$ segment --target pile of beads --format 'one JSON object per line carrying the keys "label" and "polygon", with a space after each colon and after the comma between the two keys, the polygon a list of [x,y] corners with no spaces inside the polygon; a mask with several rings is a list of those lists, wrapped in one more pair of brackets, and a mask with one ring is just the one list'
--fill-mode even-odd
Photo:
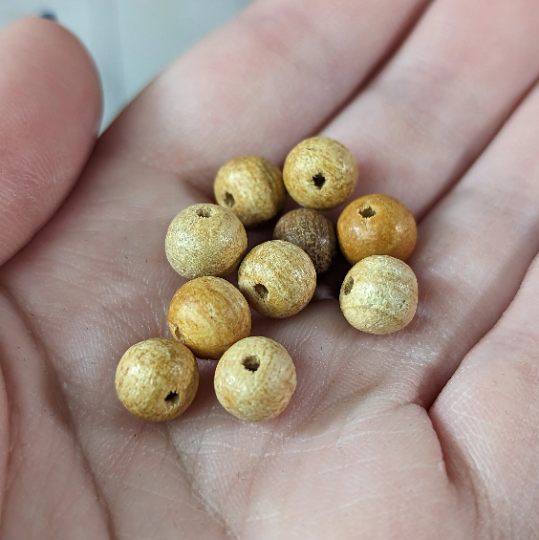
{"label": "pile of beads", "polygon": [[[296,388],[296,372],[293,361],[283,346],[266,337],[251,336],[251,308],[268,317],[283,318],[295,315],[309,303],[315,292],[317,275],[328,271],[337,253],[337,245],[352,267],[343,281],[339,298],[342,313],[350,324],[361,331],[373,334],[389,334],[405,327],[415,315],[418,294],[417,281],[411,268],[404,262],[414,249],[417,233],[414,217],[403,204],[388,195],[372,194],[353,200],[339,215],[336,235],[332,222],[318,211],[333,208],[344,202],[355,189],[359,169],[350,151],[337,141],[326,137],[313,137],[298,144],[285,159],[283,173],[267,159],[254,156],[238,157],[226,163],[217,174],[214,185],[216,204],[196,204],[181,211],[170,224],[165,241],[166,258],[178,274],[190,280],[175,292],[168,309],[168,324],[173,339],[153,338],[134,345],[123,355],[116,372],[116,388],[119,399],[130,412],[146,420],[163,421],[177,417],[191,404],[198,387],[198,368],[196,358],[219,360],[213,380],[217,398],[226,410],[241,420],[256,422],[273,419],[286,408]],[[253,226],[273,218],[283,209],[287,191],[301,207],[282,216],[275,227],[272,240],[258,245],[248,253],[245,226]],[[222,278],[238,268],[238,289]]]}

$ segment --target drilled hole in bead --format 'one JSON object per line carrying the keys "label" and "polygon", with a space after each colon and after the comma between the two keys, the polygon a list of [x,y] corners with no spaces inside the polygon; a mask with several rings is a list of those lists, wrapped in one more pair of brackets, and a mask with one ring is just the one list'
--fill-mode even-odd
{"label": "drilled hole in bead", "polygon": [[260,362],[257,356],[248,356],[243,359],[242,364],[246,370],[253,372],[256,372],[260,365]]}
{"label": "drilled hole in bead", "polygon": [[174,391],[170,391],[165,398],[165,402],[172,406],[177,405],[179,402],[180,397],[178,393]]}
{"label": "drilled hole in bead", "polygon": [[350,277],[345,283],[343,291],[345,295],[347,295],[351,292],[354,285],[354,279]]}
{"label": "drilled hole in bead", "polygon": [[235,201],[234,197],[231,193],[227,192],[225,192],[224,197],[224,202],[228,207],[232,207],[235,205]]}
{"label": "drilled hole in bead", "polygon": [[212,213],[209,209],[201,208],[196,211],[197,216],[204,218],[208,218],[211,217]]}
{"label": "drilled hole in bead", "polygon": [[175,338],[179,341],[182,341],[183,337],[183,336],[178,326],[174,325],[173,330],[173,334]]}
{"label": "drilled hole in bead", "polygon": [[358,212],[362,217],[367,219],[372,217],[376,215],[376,211],[374,210],[373,210],[370,206],[363,209],[358,210]]}
{"label": "drilled hole in bead", "polygon": [[264,285],[260,284],[255,284],[254,289],[256,293],[260,298],[265,300],[267,298],[268,294],[268,290]]}
{"label": "drilled hole in bead", "polygon": [[319,173],[312,177],[312,179],[314,184],[316,188],[321,189],[325,183],[326,181],[325,177],[320,173]]}

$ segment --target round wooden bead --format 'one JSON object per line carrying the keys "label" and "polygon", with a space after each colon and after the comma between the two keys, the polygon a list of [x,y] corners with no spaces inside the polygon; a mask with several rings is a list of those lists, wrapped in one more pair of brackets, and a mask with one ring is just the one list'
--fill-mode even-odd
{"label": "round wooden bead", "polygon": [[244,339],[236,343],[223,355],[218,364],[215,372],[214,385],[217,397],[222,406],[233,415],[242,420],[253,422],[258,422],[272,419],[279,415],[287,406],[296,388],[296,372],[292,359],[283,346],[267,337],[252,336]]}
{"label": "round wooden bead", "polygon": [[218,204],[232,211],[245,226],[252,226],[273,218],[283,208],[286,198],[286,192],[279,168],[266,158],[255,156],[241,156],[233,159],[224,164],[217,173],[214,185],[214,192]]}
{"label": "round wooden bead", "polygon": [[414,249],[417,237],[417,229],[414,217],[403,203],[390,196],[382,194],[371,194],[359,198],[351,202],[342,212],[337,223],[337,234],[340,247],[343,254],[348,261],[353,264],[370,255],[389,255],[405,261]]}
{"label": "round wooden bead", "polygon": [[244,226],[232,212],[215,204],[195,204],[185,209],[176,216],[168,228],[165,243],[166,256],[171,265],[178,274],[189,279],[207,275],[214,276],[226,276],[236,269],[247,248],[247,236]]}
{"label": "round wooden bead", "polygon": [[198,389],[199,377],[198,365],[192,352],[181,343],[169,339],[159,338],[152,338],[133,345],[123,355],[117,367],[115,381],[116,392],[120,401],[129,412],[141,418],[151,421],[165,421],[175,418],[184,412],[192,402]]}
{"label": "round wooden bead", "polygon": [[186,283],[175,292],[168,309],[168,323],[170,332],[173,337],[188,347],[197,357],[207,359],[218,359],[233,344],[237,341],[248,336],[251,329],[251,315],[248,303],[240,291],[227,281],[216,277],[200,277]]}
{"label": "round wooden bead", "polygon": [[318,274],[326,272],[331,265],[337,249],[337,242],[333,226],[330,220],[315,210],[300,208],[287,213],[280,218],[274,230],[273,238],[290,242],[302,248],[310,257]]}
{"label": "round wooden bead", "polygon": [[320,210],[333,208],[341,203],[350,196],[356,184],[358,176],[358,167],[355,159],[348,149],[340,143],[330,138],[324,137],[315,137],[303,141],[293,148],[286,158],[283,170],[283,178],[285,186],[292,198],[303,207]]}
{"label": "round wooden bead", "polygon": [[302,310],[310,302],[316,287],[316,272],[310,257],[299,247],[291,243],[279,240],[273,240],[259,245],[249,252],[242,262],[238,272],[238,285],[252,307],[260,313],[267,316],[277,318],[283,318],[291,316]]}
{"label": "round wooden bead", "polygon": [[389,334],[404,328],[413,318],[416,312],[418,297],[418,289],[417,280],[413,271],[407,264],[398,259],[388,256],[376,256],[366,257],[353,266],[345,277],[340,293],[340,307],[345,317],[351,325],[360,330],[372,334]]}

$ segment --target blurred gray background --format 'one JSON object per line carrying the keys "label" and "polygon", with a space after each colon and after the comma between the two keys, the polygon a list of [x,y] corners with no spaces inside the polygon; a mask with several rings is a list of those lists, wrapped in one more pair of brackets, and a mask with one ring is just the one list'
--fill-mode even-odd
{"label": "blurred gray background", "polygon": [[176,57],[213,30],[229,21],[253,0],[24,0],[0,0],[0,28],[25,15],[43,16],[57,20],[78,36],[91,53],[98,67],[104,91],[104,110],[103,127],[107,126],[118,113],[142,88]]}

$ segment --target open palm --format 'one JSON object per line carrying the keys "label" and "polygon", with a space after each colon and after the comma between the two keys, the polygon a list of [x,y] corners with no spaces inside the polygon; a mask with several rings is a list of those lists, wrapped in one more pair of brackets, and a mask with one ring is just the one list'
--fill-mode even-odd
{"label": "open palm", "polygon": [[[533,261],[539,249],[539,88],[533,88],[539,69],[539,5],[535,0],[337,1],[259,0],[245,13],[180,59],[133,102],[93,148],[100,95],[92,66],[77,42],[56,24],[37,20],[20,21],[0,34],[0,332],[0,475],[3,539],[342,539],[536,539],[539,501],[539,265]],[[221,163],[238,154],[261,154],[280,163],[294,143],[317,132],[334,137],[353,150],[361,169],[356,195],[382,191],[403,200],[419,222],[419,241],[410,263],[419,278],[420,302],[417,316],[406,330],[390,336],[367,336],[350,327],[341,314],[330,286],[300,314],[288,320],[254,319],[253,335],[268,335],[284,344],[296,362],[299,386],[288,409],[276,421],[248,425],[227,414],[218,404],[212,388],[214,362],[202,361],[200,392],[186,414],[168,424],[148,424],[128,414],[116,399],[113,381],[117,362],[127,346],[151,336],[166,336],[166,307],[181,280],[166,263],[163,244],[166,227],[177,211],[196,202],[210,201],[213,176]]]}

